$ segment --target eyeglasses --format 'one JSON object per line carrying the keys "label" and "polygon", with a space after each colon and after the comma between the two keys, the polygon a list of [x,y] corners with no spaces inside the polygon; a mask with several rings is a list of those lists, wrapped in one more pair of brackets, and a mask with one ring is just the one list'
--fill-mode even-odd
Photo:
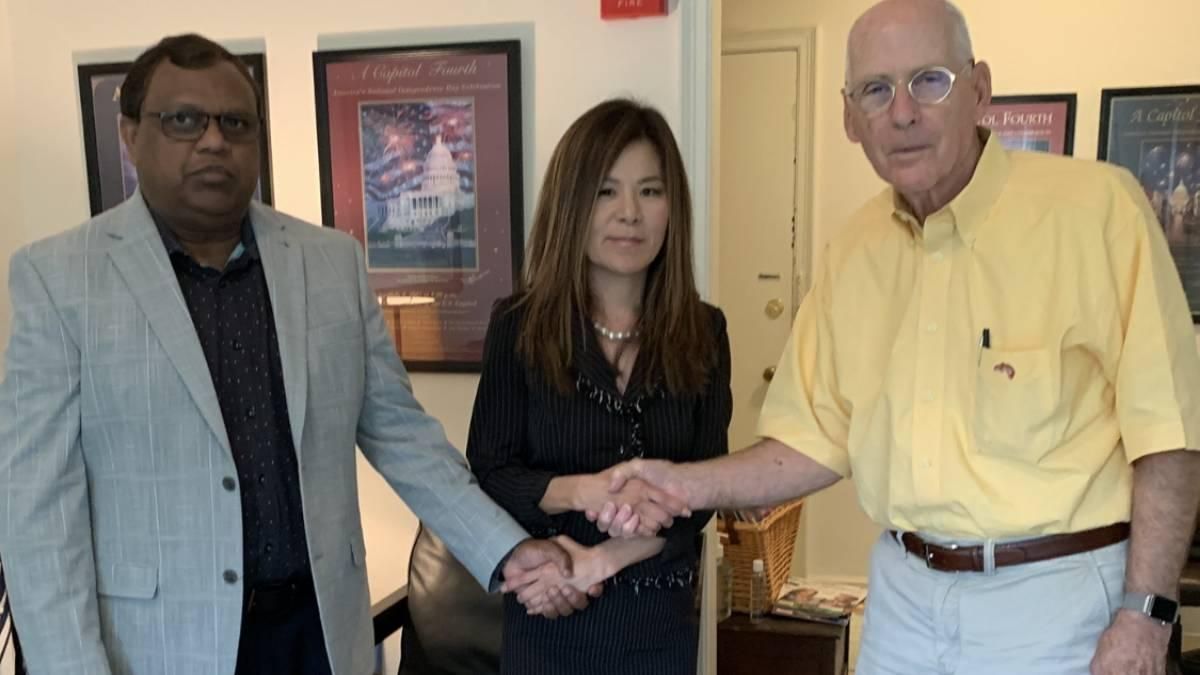
{"label": "eyeglasses", "polygon": [[[952,91],[958,74],[943,65],[920,70],[911,76],[907,83],[906,87],[913,100],[922,105],[936,105],[946,100]],[[857,105],[862,112],[868,115],[877,114],[887,109],[894,100],[896,92],[896,83],[883,78],[866,81],[848,90],[843,90],[846,96]],[[975,63],[972,59],[964,69],[974,67]]]}
{"label": "eyeglasses", "polygon": [[193,141],[200,139],[208,129],[210,120],[215,119],[221,133],[228,142],[233,143],[249,142],[256,139],[261,129],[261,120],[256,116],[240,113],[226,113],[214,114],[192,109],[156,112],[146,111],[143,115],[158,118],[163,132],[167,137],[178,140]]}

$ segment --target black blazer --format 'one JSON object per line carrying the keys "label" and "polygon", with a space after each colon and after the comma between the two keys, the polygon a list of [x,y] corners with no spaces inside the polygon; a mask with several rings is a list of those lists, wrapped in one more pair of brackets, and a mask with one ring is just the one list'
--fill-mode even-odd
{"label": "black blazer", "polygon": [[[672,396],[646,368],[646,361],[639,355],[624,395],[616,388],[615,371],[607,362],[592,331],[577,321],[572,371],[576,387],[565,397],[516,354],[517,335],[523,313],[511,297],[497,304],[490,322],[484,350],[482,371],[469,433],[466,455],[484,491],[536,538],[563,534],[588,547],[608,539],[582,513],[546,514],[538,506],[552,477],[597,472],[636,456],[682,462],[712,458],[728,452],[727,428],[731,417],[730,352],[724,314],[717,308],[707,305],[718,351],[715,367],[701,395]],[[676,518],[672,527],[659,534],[668,540],[661,554],[627,568],[615,578],[640,583],[693,574],[699,559],[699,534],[712,512],[698,512],[687,518]]]}

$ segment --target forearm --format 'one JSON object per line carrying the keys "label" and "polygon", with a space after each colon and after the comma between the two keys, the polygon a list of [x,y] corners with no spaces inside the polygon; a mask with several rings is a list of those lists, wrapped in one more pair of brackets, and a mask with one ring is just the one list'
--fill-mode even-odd
{"label": "forearm", "polygon": [[551,479],[544,494],[539,503],[539,509],[550,515],[554,515],[579,510],[580,476],[561,476]]}
{"label": "forearm", "polygon": [[775,439],[764,439],[743,450],[714,460],[680,466],[680,473],[689,495],[692,509],[730,509],[772,505],[798,498],[820,490],[837,482],[842,476]]}
{"label": "forearm", "polygon": [[614,575],[621,570],[632,565],[658,555],[664,548],[666,540],[659,537],[639,537],[635,538],[611,538],[596,546],[605,563],[603,575],[605,579]]}
{"label": "forearm", "polygon": [[1179,450],[1149,455],[1138,459],[1133,466],[1133,484],[1131,535],[1126,574],[1126,590],[1157,594],[1173,598],[1177,596],[1178,583],[1194,531],[1198,498],[1200,494],[1200,453]]}

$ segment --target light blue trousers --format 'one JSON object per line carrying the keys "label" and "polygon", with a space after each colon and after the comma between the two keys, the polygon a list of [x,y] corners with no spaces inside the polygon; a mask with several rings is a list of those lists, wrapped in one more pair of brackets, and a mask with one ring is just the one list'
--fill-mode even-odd
{"label": "light blue trousers", "polygon": [[[923,559],[909,554],[891,533],[884,532],[873,548],[862,642],[856,668],[856,675],[1086,675],[1100,635],[1107,628],[1121,604],[1128,543],[1123,542],[1090,552],[1050,560],[995,569],[991,572],[942,572],[927,568]],[[981,542],[952,542],[969,545]]]}

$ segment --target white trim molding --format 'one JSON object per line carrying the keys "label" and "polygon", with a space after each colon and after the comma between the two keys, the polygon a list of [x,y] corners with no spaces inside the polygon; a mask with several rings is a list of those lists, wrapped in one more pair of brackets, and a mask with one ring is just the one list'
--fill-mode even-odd
{"label": "white trim molding", "polygon": [[711,218],[712,162],[711,152],[713,93],[713,50],[714,22],[719,22],[720,0],[684,0],[680,2],[682,54],[681,63],[681,116],[680,145],[691,188],[693,205],[694,241],[693,249],[697,287],[703,297],[712,297],[713,285],[710,281],[711,253]]}

